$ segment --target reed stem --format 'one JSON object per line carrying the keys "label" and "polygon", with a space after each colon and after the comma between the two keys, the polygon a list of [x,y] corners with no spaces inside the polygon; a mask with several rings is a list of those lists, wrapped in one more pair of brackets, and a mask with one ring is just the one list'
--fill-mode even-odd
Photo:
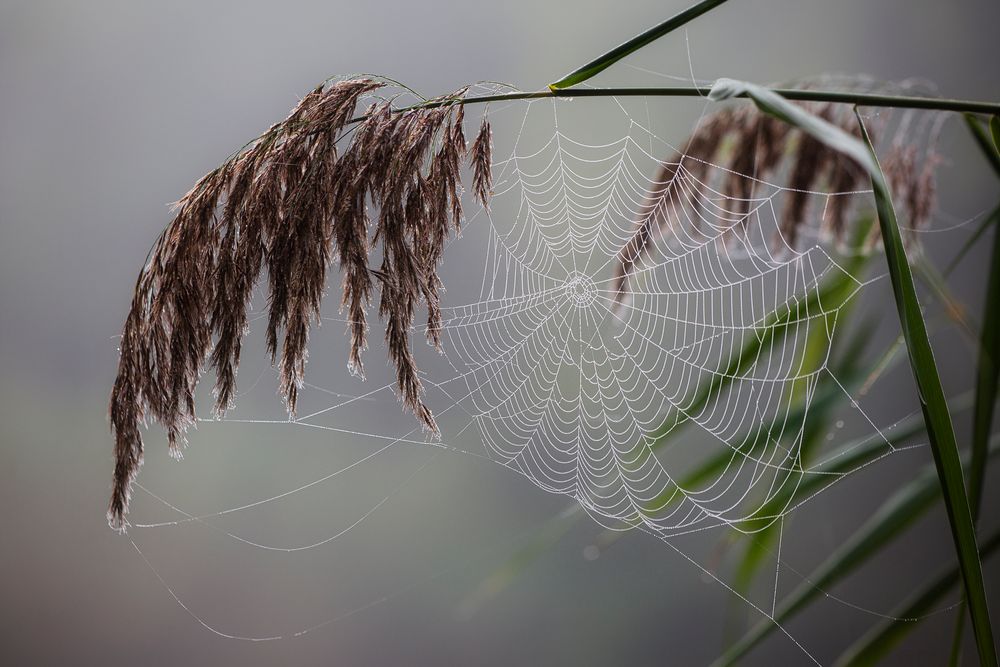
{"label": "reed stem", "polygon": [[[921,109],[992,115],[1000,115],[1000,103],[944,98],[836,91],[788,89],[772,89],[772,91],[790,100],[840,103],[868,107]],[[712,87],[692,86],[669,86],[665,87],[618,87],[547,89],[532,91],[521,91],[469,97],[440,99],[398,109],[404,111],[416,108],[431,108],[454,104],[477,104],[506,101],[552,98],[631,97],[639,96],[684,97],[707,97]],[[365,116],[355,118],[350,122],[361,122]],[[734,96],[745,98],[745,94]]]}

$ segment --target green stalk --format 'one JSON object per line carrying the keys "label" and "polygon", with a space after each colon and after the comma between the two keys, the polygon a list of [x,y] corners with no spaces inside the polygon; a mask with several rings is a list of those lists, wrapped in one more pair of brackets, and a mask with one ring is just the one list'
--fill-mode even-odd
{"label": "green stalk", "polygon": [[581,83],[589,79],[623,58],[707,12],[724,3],[727,0],[703,0],[661,23],[645,31],[570,73],[554,83],[549,84],[549,88],[553,90],[564,89]]}
{"label": "green stalk", "polygon": [[926,255],[921,253],[911,262],[917,275],[943,307],[945,316],[955,324],[966,342],[970,344],[973,351],[978,347],[979,341],[978,326],[975,318],[967,314],[964,304],[957,300],[947,283],[943,274],[939,273]]}
{"label": "green stalk", "polygon": [[[990,164],[996,174],[1000,177],[1000,149],[997,148],[994,142],[994,138],[982,125],[980,120],[974,115],[967,113],[963,115],[965,122],[972,135],[984,156]],[[990,125],[994,125],[992,119]]]}
{"label": "green stalk", "polygon": [[949,275],[952,270],[959,264],[968,252],[978,241],[981,236],[993,225],[1000,222],[1000,208],[997,208],[991,215],[987,216],[965,243],[946,268],[944,272],[945,276]]}
{"label": "green stalk", "polygon": [[[551,98],[654,97],[706,97],[724,80],[720,79],[711,88],[699,86],[619,87],[548,89],[533,91],[519,91],[461,98],[444,98],[400,108],[396,111],[406,111],[418,108],[432,108],[456,104],[464,105],[481,104],[504,101],[529,100]],[[811,89],[807,90],[781,88],[769,89],[789,100],[841,103],[869,107],[921,109],[965,113],[1000,114],[1000,103],[919,96],[910,96]],[[749,94],[742,92],[731,96],[738,98],[750,98]],[[359,116],[349,122],[354,123],[364,120],[367,116]]]}
{"label": "green stalk", "polygon": [[[986,293],[984,300],[977,369],[976,399],[973,417],[972,463],[969,475],[969,491],[973,522],[978,522],[985,476],[985,460],[1000,380],[1000,231],[995,230]],[[993,144],[988,141],[978,122],[967,116],[966,119],[983,152],[992,163],[1000,177],[1000,117],[991,117],[990,126]],[[987,222],[996,222],[1000,219],[1000,208],[996,208]],[[961,633],[960,625],[956,632],[956,641]]]}
{"label": "green stalk", "polygon": [[973,520],[977,522],[981,507],[985,470],[985,456],[989,437],[993,422],[998,389],[998,376],[1000,372],[1000,232],[995,231],[986,295],[984,302],[977,372],[976,400],[974,408],[973,425],[972,463],[970,474],[969,494]]}
{"label": "green stalk", "polygon": [[[985,462],[984,453],[992,426],[1000,368],[1000,311],[997,301],[1000,297],[1000,233],[994,233],[994,243],[983,311],[983,319],[978,349],[976,400],[973,418],[972,463],[968,475],[972,511],[974,524],[978,524],[985,473]],[[1000,177],[1000,145],[997,141],[998,135],[998,121],[995,115],[990,122],[991,135],[987,134],[977,118],[966,113],[966,124],[986,158]],[[956,618],[950,661],[949,665],[957,665],[960,659],[965,617],[965,603],[963,599]],[[975,242],[986,228],[1000,219],[999,207],[984,222],[963,248],[963,252]]]}

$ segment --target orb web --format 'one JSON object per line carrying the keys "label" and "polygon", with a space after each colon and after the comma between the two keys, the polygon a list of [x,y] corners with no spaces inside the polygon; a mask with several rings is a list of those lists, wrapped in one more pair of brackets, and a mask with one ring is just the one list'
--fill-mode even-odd
{"label": "orb web", "polygon": [[[802,250],[775,243],[782,186],[755,181],[751,200],[736,199],[677,163],[670,181],[651,180],[670,149],[630,117],[623,137],[602,145],[585,144],[559,128],[559,102],[550,103],[553,130],[539,147],[518,146],[509,158],[497,164],[498,178],[479,291],[474,301],[445,309],[445,353],[462,379],[467,396],[460,404],[474,419],[489,454],[548,491],[570,495],[604,519],[642,522],[665,535],[742,522],[808,472],[798,457],[799,424],[781,421],[801,396],[807,401],[827,367],[838,310],[847,300],[826,304],[821,297],[821,281],[844,271],[817,242]],[[655,449],[686,421],[700,428],[706,449],[729,449],[731,460],[713,478],[694,488],[678,483],[683,467]],[[634,268],[623,295],[616,292],[613,272],[621,250],[649,215],[664,215],[666,230]],[[769,317],[788,311],[783,336],[739,368],[730,368],[732,361],[767,332]],[[671,188],[682,194],[664,201],[659,212],[648,199]],[[763,422],[775,427],[749,443],[739,440]],[[819,339],[825,349],[804,357],[805,342]],[[863,284],[846,273],[856,291]],[[719,400],[703,400],[714,388]],[[820,199],[841,193],[816,193]]]}
{"label": "orb web", "polygon": [[[299,417],[232,416],[221,421],[318,432],[363,442],[365,450],[354,460],[279,493],[249,498],[222,510],[197,513],[138,484],[140,489],[174,514],[170,520],[132,524],[143,529],[198,523],[248,548],[289,553],[324,548],[372,520],[441,452],[470,457],[515,471],[545,492],[567,495],[605,528],[650,532],[766,618],[774,620],[780,570],[804,578],[781,560],[783,521],[793,511],[856,470],[898,451],[830,368],[840,312],[881,276],[865,279],[852,270],[853,251],[840,252],[825,234],[823,219],[831,200],[865,192],[808,191],[808,223],[792,244],[783,235],[779,215],[790,188],[708,162],[693,170],[683,150],[657,136],[646,100],[639,103],[646,115],[615,99],[575,106],[570,100],[520,102],[488,110],[498,127],[490,210],[469,206],[463,233],[446,251],[441,332],[443,355],[416,349],[429,402],[441,427],[441,439],[431,439],[403,415],[397,420],[381,417],[395,402],[393,383],[359,386],[308,376]],[[338,481],[386,459],[403,446],[428,448],[435,454],[402,478],[387,482],[377,501],[325,535],[290,544],[265,543],[221,522]],[[779,524],[773,595],[767,602],[753,602],[678,547],[674,537],[720,528],[750,533]],[[814,399],[829,388],[844,393],[864,436],[848,448],[802,455]],[[208,630],[228,638],[258,641],[301,636],[410,590],[410,586],[302,629],[257,636],[223,630],[188,607],[154,568],[157,577],[178,604]],[[620,292],[614,276],[619,254],[650,215],[664,220]],[[847,469],[831,472],[829,462],[864,443],[875,443],[875,454]],[[691,482],[691,471],[707,458],[719,462]],[[815,489],[802,499],[792,491],[805,483]],[[778,623],[779,627],[809,659],[814,657]],[[674,154],[685,157],[663,169],[665,158]],[[323,320],[340,327],[346,320],[328,315]],[[835,295],[825,288],[833,280],[843,286]],[[827,597],[852,608],[860,606],[827,593]],[[377,404],[379,417],[360,407]],[[145,563],[155,567],[133,539]]]}

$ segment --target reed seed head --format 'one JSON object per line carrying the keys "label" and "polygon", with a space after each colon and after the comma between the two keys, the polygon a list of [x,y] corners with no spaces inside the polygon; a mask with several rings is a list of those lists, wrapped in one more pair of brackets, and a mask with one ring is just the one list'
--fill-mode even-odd
{"label": "reed seed head", "polygon": [[[685,232],[699,232],[705,237],[718,234],[721,240],[730,241],[736,234],[747,234],[754,191],[765,180],[786,183],[775,244],[795,248],[804,229],[818,220],[818,232],[843,240],[847,231],[846,219],[860,192],[867,189],[867,174],[856,162],[812,137],[748,105],[725,108],[703,119],[697,131],[685,142],[685,149],[662,163],[653,182],[660,184],[650,192],[635,219],[636,230],[619,252],[615,266],[614,290],[617,304],[624,300],[628,279],[638,261],[651,250],[654,239],[683,224],[693,227]],[[900,211],[908,215],[911,230],[926,227],[935,205],[934,171],[938,161],[933,144],[923,149],[923,161],[918,143],[895,143],[882,165]],[[722,231],[700,229],[702,216],[698,214],[703,201],[689,196],[684,181],[697,181],[722,191],[726,198],[724,206],[733,225]],[[811,102],[802,104],[812,113],[858,137],[860,130],[851,106],[829,102]],[[823,216],[811,216],[808,208],[815,192],[824,190],[833,193],[826,199]],[[688,207],[692,215],[678,215],[677,210]],[[868,130],[872,135],[881,122]]]}
{"label": "reed seed head", "polygon": [[[367,341],[367,310],[377,288],[381,293],[378,314],[384,321],[388,356],[396,370],[396,385],[403,402],[429,432],[438,433],[435,418],[425,403],[410,338],[416,308],[424,302],[428,313],[427,338],[440,347],[441,316],[439,267],[445,245],[461,224],[461,168],[467,152],[464,131],[463,89],[420,107],[396,112],[390,102],[373,103],[359,122],[353,119],[360,101],[385,85],[375,79],[357,78],[318,87],[305,96],[283,121],[272,126],[249,146],[201,179],[175,206],[176,216],[156,241],[139,276],[122,333],[118,371],[110,397],[109,416],[115,440],[115,467],[108,516],[111,526],[123,531],[134,479],[143,459],[142,427],[150,417],[166,427],[171,452],[179,456],[186,428],[195,420],[195,390],[206,365],[216,371],[215,412],[221,415],[231,406],[251,298],[266,268],[269,305],[265,338],[290,415],[294,415],[304,378],[310,327],[318,320],[332,260],[342,272],[341,306],[348,311],[348,368],[363,375],[362,357]],[[486,120],[486,141],[478,136],[472,155],[477,197],[486,205],[491,165]],[[381,246],[382,266],[371,269],[369,259],[376,246]],[[369,205],[378,210],[373,220]]]}

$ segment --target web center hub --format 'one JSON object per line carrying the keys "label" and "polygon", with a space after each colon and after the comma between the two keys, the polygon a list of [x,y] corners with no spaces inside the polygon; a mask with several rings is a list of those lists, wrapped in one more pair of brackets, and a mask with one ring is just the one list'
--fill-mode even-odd
{"label": "web center hub", "polygon": [[576,304],[580,308],[591,305],[597,299],[597,287],[592,278],[577,272],[573,272],[567,279],[564,284],[565,295]]}

